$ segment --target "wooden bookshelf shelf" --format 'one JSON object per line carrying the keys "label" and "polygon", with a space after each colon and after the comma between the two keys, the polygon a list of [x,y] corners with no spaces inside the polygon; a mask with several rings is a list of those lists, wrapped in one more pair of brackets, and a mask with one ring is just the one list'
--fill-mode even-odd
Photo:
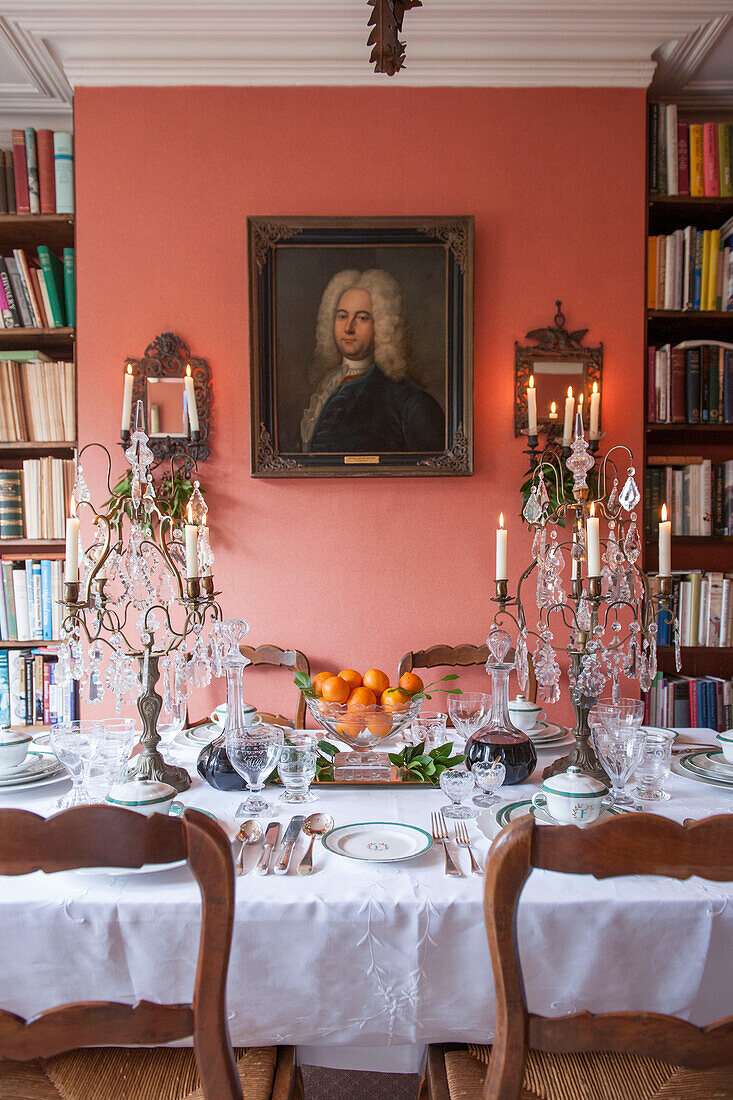
{"label": "wooden bookshelf shelf", "polygon": [[[51,539],[5,538],[0,540],[0,552],[4,552],[11,549],[24,550],[32,550],[36,548],[43,550],[54,550],[65,551],[65,539]],[[30,552],[27,556],[31,557]]]}
{"label": "wooden bookshelf shelf", "polygon": [[733,199],[715,196],[700,197],[651,195],[649,199],[649,218],[657,233],[673,231],[681,225],[693,224],[700,229],[717,229],[733,212]]}
{"label": "wooden bookshelf shelf", "polygon": [[74,214],[32,215],[0,214],[0,245],[2,249],[44,245],[54,250],[74,246],[74,237],[75,223]]}
{"label": "wooden bookshelf shelf", "polygon": [[733,423],[723,424],[691,424],[679,423],[646,423],[647,443],[660,443],[666,446],[671,443],[712,444],[718,443],[729,444],[733,441]]}
{"label": "wooden bookshelf shelf", "polygon": [[[693,677],[702,676],[713,676],[730,677],[733,666],[733,647],[681,647],[682,667],[682,673]],[[674,647],[668,646],[660,646],[657,651],[659,668],[664,672],[668,674],[676,673]]]}
{"label": "wooden bookshelf shelf", "polygon": [[72,456],[77,446],[77,442],[51,441],[16,441],[12,442],[0,442],[0,460],[8,458],[25,458],[43,455],[58,455],[64,457]]}
{"label": "wooden bookshelf shelf", "polygon": [[29,348],[55,354],[60,358],[68,358],[73,352],[75,337],[75,329],[70,327],[40,328],[28,328],[21,327],[10,329],[0,329],[0,358],[2,358],[2,349],[16,350]]}
{"label": "wooden bookshelf shelf", "polygon": [[45,647],[64,644],[58,639],[30,639],[25,641],[13,640],[0,640],[0,649],[21,649]]}

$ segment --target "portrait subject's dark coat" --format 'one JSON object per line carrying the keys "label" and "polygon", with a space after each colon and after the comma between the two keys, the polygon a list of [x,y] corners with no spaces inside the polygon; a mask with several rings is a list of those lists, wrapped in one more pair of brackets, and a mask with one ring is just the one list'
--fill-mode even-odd
{"label": "portrait subject's dark coat", "polygon": [[445,420],[443,410],[434,398],[410,379],[390,380],[375,364],[366,375],[341,383],[326,401],[314,429],[308,450],[314,452],[359,453],[376,454],[386,452],[422,452],[443,451],[445,447]]}

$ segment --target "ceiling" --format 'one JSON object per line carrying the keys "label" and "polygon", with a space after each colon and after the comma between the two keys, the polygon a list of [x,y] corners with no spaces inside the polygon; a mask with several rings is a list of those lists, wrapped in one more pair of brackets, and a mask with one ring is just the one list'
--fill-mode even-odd
{"label": "ceiling", "polygon": [[69,129],[74,87],[107,85],[218,85],[565,86],[646,87],[677,102],[733,109],[733,0],[686,0],[423,0],[423,6],[405,13],[402,38],[407,44],[406,67],[393,77],[375,74],[369,60],[366,0],[188,0],[8,0],[0,9],[0,141],[17,125]]}

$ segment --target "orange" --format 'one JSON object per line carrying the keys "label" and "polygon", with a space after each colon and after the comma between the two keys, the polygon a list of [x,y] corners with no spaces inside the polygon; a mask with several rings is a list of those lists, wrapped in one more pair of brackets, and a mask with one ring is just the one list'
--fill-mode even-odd
{"label": "orange", "polygon": [[366,727],[375,737],[385,737],[390,731],[392,726],[392,722],[389,716],[385,714],[375,715],[367,718]]}
{"label": "orange", "polygon": [[371,706],[376,704],[376,696],[372,690],[367,687],[361,686],[352,691],[349,697],[347,705],[350,707],[360,706],[365,707]]}
{"label": "orange", "polygon": [[313,689],[317,695],[322,695],[322,690],[324,681],[334,675],[330,672],[326,671],[321,671],[312,680]]}
{"label": "orange", "polygon": [[323,698],[328,702],[345,703],[349,696],[350,690],[349,684],[339,676],[331,676],[323,682],[322,687]]}
{"label": "orange", "polygon": [[362,685],[362,677],[358,672],[352,669],[345,669],[338,673],[339,677],[347,682],[351,692]]}
{"label": "orange", "polygon": [[399,687],[404,691],[412,694],[420,692],[424,689],[424,683],[419,676],[410,672],[406,672],[399,680]]}
{"label": "orange", "polygon": [[389,688],[381,695],[381,704],[385,709],[393,711],[401,711],[406,709],[410,703],[410,697],[402,690],[398,688]]}
{"label": "orange", "polygon": [[389,688],[389,679],[385,673],[378,669],[368,669],[363,676],[363,685],[373,691],[378,698]]}
{"label": "orange", "polygon": [[335,728],[338,733],[347,738],[356,738],[365,729],[365,721],[350,715],[346,715],[340,719]]}

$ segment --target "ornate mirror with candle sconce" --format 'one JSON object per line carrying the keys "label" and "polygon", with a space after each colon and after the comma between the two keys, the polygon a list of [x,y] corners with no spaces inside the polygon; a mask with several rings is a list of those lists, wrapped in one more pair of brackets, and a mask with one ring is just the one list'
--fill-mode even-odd
{"label": "ornate mirror with candle sconce", "polygon": [[212,399],[211,370],[205,359],[191,355],[189,348],[175,333],[161,333],[151,342],[140,359],[129,357],[125,360],[125,372],[132,377],[131,400],[133,409],[137,400],[142,400],[150,446],[158,460],[167,459],[183,445],[187,445],[196,461],[202,461],[210,456],[209,441]]}
{"label": "ornate mirror with candle sconce", "polygon": [[528,405],[527,390],[533,377],[536,394],[536,415],[538,431],[547,433],[548,440],[562,434],[567,397],[570,389],[577,403],[574,410],[583,412],[584,426],[588,429],[590,421],[591,397],[595,383],[597,393],[602,391],[603,344],[596,346],[584,346],[582,342],[588,328],[569,332],[565,328],[566,319],[561,310],[562,302],[557,300],[553,327],[528,331],[525,339],[535,341],[535,346],[527,346],[515,341],[515,436],[528,433]]}

